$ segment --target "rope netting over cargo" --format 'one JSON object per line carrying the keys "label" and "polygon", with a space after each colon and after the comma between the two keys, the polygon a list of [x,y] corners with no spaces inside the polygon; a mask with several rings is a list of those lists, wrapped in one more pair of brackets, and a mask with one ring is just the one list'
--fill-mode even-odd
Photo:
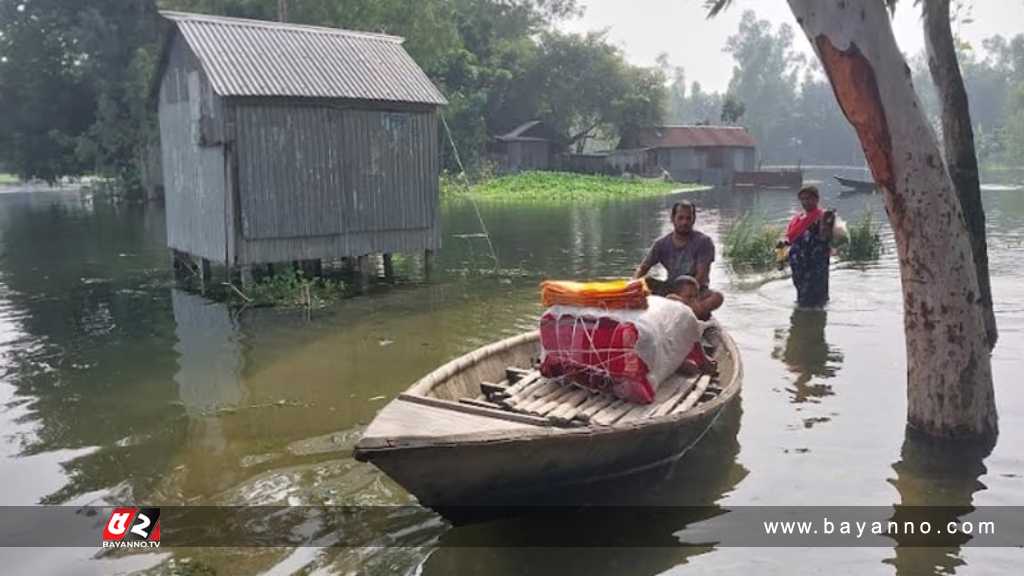
{"label": "rope netting over cargo", "polygon": [[549,307],[541,317],[540,332],[542,351],[541,373],[547,378],[561,378],[591,389],[611,392],[620,398],[639,403],[649,403],[653,401],[657,388],[677,369],[700,338],[701,324],[685,304],[657,296],[645,297],[646,309],[571,306],[560,304]]}

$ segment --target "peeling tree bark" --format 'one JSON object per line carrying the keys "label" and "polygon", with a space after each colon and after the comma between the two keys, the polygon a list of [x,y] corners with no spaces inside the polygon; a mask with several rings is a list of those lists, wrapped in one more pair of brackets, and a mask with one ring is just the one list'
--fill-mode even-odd
{"label": "peeling tree bark", "polygon": [[950,25],[950,0],[924,0],[924,28],[930,73],[937,88],[942,106],[942,134],[947,167],[960,201],[968,228],[979,286],[979,296],[985,313],[984,318],[989,348],[995,347],[998,336],[991,295],[985,226],[985,216],[981,198],[978,167],[973,130],[969,114],[968,99],[958,62]]}
{"label": "peeling tree bark", "polygon": [[884,193],[886,208],[896,241],[904,302],[904,323],[907,355],[908,425],[935,437],[994,437],[998,430],[984,317],[967,225],[935,136],[921,109],[911,81],[911,72],[897,46],[884,3],[878,0],[788,0],[794,15],[814,47],[831,82],[841,108],[857,132],[875,180]]}

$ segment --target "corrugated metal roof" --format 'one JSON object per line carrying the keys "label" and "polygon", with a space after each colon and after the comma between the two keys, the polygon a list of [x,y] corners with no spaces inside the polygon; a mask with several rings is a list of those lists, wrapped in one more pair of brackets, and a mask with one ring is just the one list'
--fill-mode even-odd
{"label": "corrugated metal roof", "polygon": [[200,61],[216,93],[221,96],[274,96],[353,99],[435,104],[447,104],[446,99],[404,49],[400,37],[328,28],[166,11],[160,14],[173,22]]}
{"label": "corrugated metal roof", "polygon": [[752,136],[742,127],[724,126],[662,126],[638,130],[636,137],[636,146],[651,148],[717,147],[755,147],[756,143]]}

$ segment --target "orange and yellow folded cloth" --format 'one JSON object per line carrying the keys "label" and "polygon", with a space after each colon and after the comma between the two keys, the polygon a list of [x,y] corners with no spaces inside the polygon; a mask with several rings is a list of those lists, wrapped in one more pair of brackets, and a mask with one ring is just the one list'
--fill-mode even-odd
{"label": "orange and yellow folded cloth", "polygon": [[545,307],[558,305],[612,309],[646,309],[649,291],[643,279],[624,279],[619,280],[588,282],[560,281],[546,281],[541,284],[542,302]]}

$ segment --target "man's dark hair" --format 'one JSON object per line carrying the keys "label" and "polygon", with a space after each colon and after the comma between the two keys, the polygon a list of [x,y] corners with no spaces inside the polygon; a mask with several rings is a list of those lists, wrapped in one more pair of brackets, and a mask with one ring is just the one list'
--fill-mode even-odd
{"label": "man's dark hair", "polygon": [[689,210],[692,217],[695,222],[696,218],[697,212],[695,204],[689,201],[683,200],[673,204],[671,212],[671,217],[674,218],[680,208]]}

